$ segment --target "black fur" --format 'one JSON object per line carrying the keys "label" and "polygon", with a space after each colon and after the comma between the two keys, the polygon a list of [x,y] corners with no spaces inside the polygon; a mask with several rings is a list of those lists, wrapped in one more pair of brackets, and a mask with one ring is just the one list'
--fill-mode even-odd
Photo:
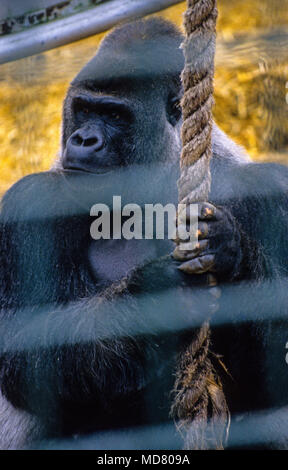
{"label": "black fur", "polygon": [[[178,264],[170,255],[174,244],[167,240],[93,241],[90,236],[90,207],[98,201],[111,206],[113,195],[121,195],[123,203],[176,203],[181,121],[177,101],[181,95],[180,72],[183,66],[183,57],[179,48],[182,38],[172,24],[156,19],[125,25],[107,36],[96,55],[72,82],[64,103],[62,153],[53,170],[25,177],[8,190],[2,201],[0,236],[1,353],[0,374],[2,393],[17,413],[26,413],[38,422],[39,438],[79,436],[101,430],[154,424],[168,420],[177,354],[214,307],[213,296],[208,289],[206,275],[188,275],[177,270]],[[209,200],[216,208],[217,217],[209,222],[208,245],[201,255],[214,254],[214,267],[222,292],[219,311],[212,318],[214,350],[223,356],[232,378],[224,374],[225,391],[233,416],[286,405],[287,367],[285,361],[287,258],[287,169],[278,165],[253,164],[215,125],[213,132],[212,186]],[[2,432],[2,447],[14,447],[28,445],[29,424],[25,423],[17,432],[8,431],[13,422],[9,414]],[[108,289],[126,276],[125,290],[114,297]],[[238,446],[237,423],[232,420],[230,447]],[[270,435],[257,444],[283,446],[282,436],[275,442]],[[12,434],[9,443],[4,438],[7,432]],[[250,445],[255,446],[253,431]]]}

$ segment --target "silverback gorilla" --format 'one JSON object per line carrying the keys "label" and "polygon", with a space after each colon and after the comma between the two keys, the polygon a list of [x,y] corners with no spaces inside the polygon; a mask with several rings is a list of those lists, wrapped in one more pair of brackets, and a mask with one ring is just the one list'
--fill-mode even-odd
{"label": "silverback gorilla", "polygon": [[[183,67],[180,33],[170,22],[154,18],[119,27],[106,36],[94,58],[85,66],[71,83],[64,103],[62,146],[61,156],[51,171],[29,175],[18,182],[3,196],[1,212],[0,287],[1,305],[1,349],[0,363],[1,399],[1,449],[34,447],[51,440],[60,447],[63,439],[72,439],[76,449],[87,436],[92,436],[89,448],[97,448],[99,433],[112,431],[128,438],[129,430],[169,425],[175,370],[178,354],[190,341],[194,331],[215,308],[215,298],[207,286],[207,270],[215,272],[222,293],[212,318],[212,345],[216,363],[223,364],[222,373],[224,391],[232,418],[227,448],[286,447],[285,423],[288,370],[285,360],[286,322],[288,203],[288,171],[280,165],[253,163],[215,124],[213,131],[212,185],[208,203],[199,206],[199,244],[184,262],[172,259],[173,243],[170,239],[92,239],[90,210],[94,203],[103,203],[111,207],[113,195],[120,195],[124,204],[177,204],[177,180],[179,173],[181,114],[179,103],[181,96],[180,74]],[[160,443],[159,432],[153,441],[134,444],[141,448],[178,448],[183,445],[173,430],[172,440]],[[133,448],[133,438],[127,445]]]}

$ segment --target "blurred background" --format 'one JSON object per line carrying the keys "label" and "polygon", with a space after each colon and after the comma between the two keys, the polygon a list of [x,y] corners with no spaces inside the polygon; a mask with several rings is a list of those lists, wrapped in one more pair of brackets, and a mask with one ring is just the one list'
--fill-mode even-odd
{"label": "blurred background", "polygon": [[[219,126],[238,143],[244,146],[254,159],[260,161],[272,161],[288,164],[288,0],[218,0],[219,11],[216,62],[214,117]],[[16,181],[25,174],[49,169],[59,149],[62,101],[69,83],[78,70],[94,55],[104,34],[99,34],[92,37],[46,52],[0,66],[0,196]],[[156,14],[173,21],[181,27],[182,23],[182,15],[186,7],[185,1]]]}

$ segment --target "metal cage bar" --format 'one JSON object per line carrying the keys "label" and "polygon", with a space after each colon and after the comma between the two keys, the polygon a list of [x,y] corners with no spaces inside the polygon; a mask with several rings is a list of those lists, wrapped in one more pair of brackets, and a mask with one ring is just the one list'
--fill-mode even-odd
{"label": "metal cage bar", "polygon": [[0,64],[29,56],[49,50],[87,37],[108,30],[118,23],[131,20],[156,12],[183,1],[184,0],[112,0],[101,3],[94,7],[80,13],[76,13],[64,18],[58,19],[45,24],[30,27],[26,30],[18,33],[13,33],[5,35],[0,38]]}

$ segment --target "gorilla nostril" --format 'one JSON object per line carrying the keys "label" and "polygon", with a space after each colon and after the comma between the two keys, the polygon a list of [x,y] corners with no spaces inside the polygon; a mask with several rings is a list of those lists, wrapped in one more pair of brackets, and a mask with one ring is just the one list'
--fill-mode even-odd
{"label": "gorilla nostril", "polygon": [[73,145],[77,145],[79,146],[83,144],[83,138],[78,134],[77,134],[73,136],[71,140]]}
{"label": "gorilla nostril", "polygon": [[99,143],[99,139],[96,137],[92,137],[90,138],[84,139],[83,144],[83,146],[93,146],[98,143]]}

